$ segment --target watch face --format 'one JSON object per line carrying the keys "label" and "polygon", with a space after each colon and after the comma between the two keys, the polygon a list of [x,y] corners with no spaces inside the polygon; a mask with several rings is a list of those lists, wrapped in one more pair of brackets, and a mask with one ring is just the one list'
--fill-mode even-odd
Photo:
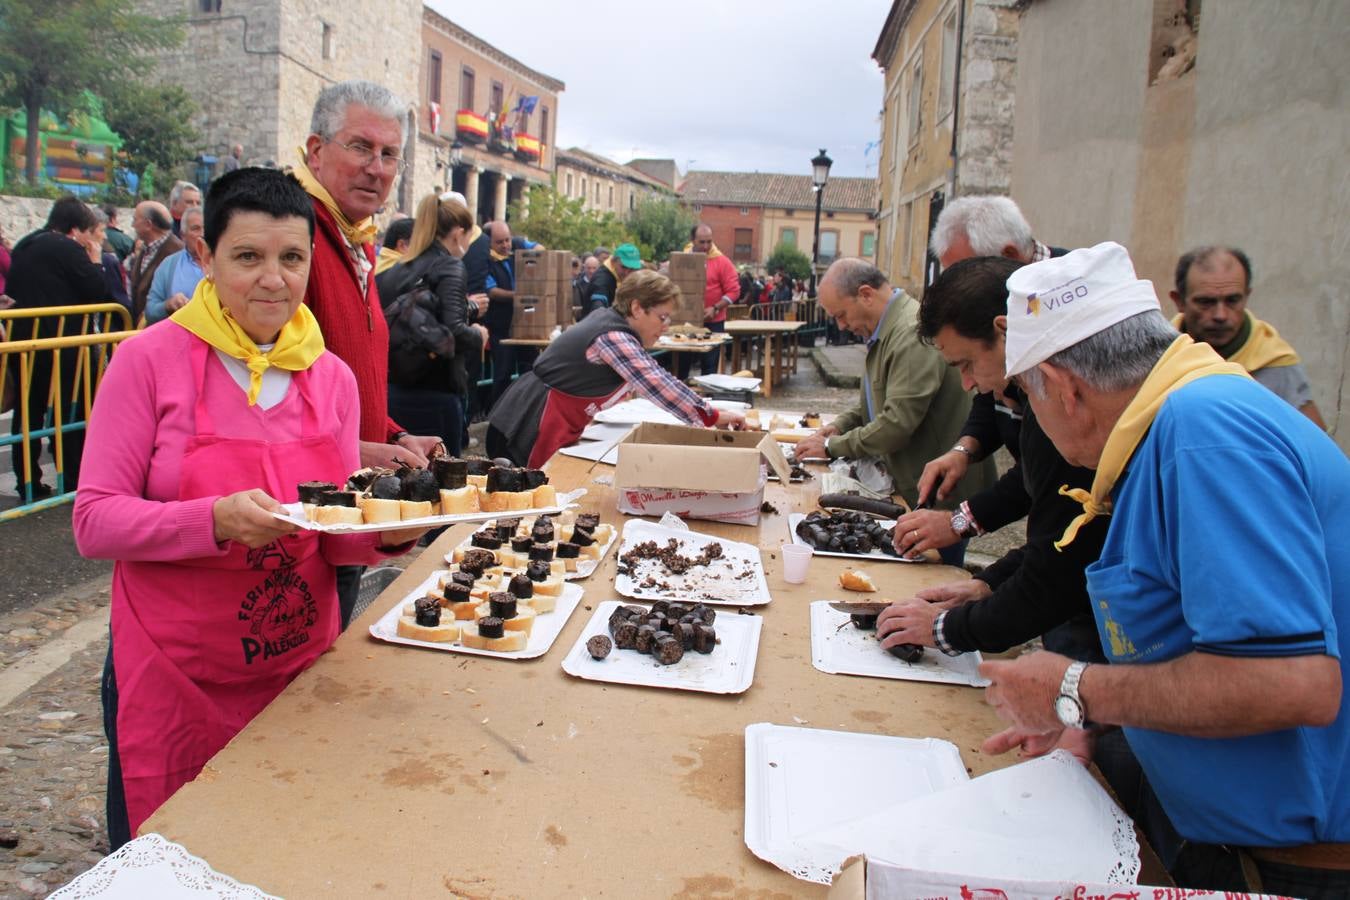
{"label": "watch face", "polygon": [[964,536],[969,529],[970,525],[969,519],[962,512],[958,511],[952,514],[951,523],[951,528],[956,535]]}
{"label": "watch face", "polygon": [[1070,727],[1081,727],[1083,720],[1081,705],[1072,697],[1065,695],[1061,695],[1056,698],[1055,707],[1056,714],[1061,723]]}

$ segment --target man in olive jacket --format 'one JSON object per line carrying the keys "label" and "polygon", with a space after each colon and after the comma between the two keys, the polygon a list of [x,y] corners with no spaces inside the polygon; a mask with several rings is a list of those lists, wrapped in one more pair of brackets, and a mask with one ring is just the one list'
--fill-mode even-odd
{"label": "man in olive jacket", "polygon": [[[959,439],[972,399],[962,388],[960,373],[946,365],[937,350],[920,340],[916,329],[919,304],[902,290],[892,288],[879,268],[860,258],[842,258],[829,267],[817,290],[820,305],[841,329],[851,331],[867,341],[860,403],[796,445],[797,458],[877,458],[893,478],[895,492],[911,504],[917,499],[917,481],[927,461],[948,450]],[[944,499],[944,505],[954,506],[993,483],[996,472],[991,458],[973,465],[955,490]],[[958,565],[964,554],[964,543],[946,549],[943,560]]]}

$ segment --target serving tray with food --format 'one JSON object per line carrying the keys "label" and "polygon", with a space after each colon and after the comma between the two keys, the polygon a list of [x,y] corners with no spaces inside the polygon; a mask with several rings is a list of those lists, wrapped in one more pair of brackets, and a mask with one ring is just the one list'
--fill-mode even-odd
{"label": "serving tray with food", "polygon": [[687,604],[658,601],[646,607],[609,600],[600,604],[562,663],[564,671],[578,678],[614,683],[728,694],[741,693],[752,684],[762,622],[761,616],[724,611],[719,613],[705,603]]}
{"label": "serving tray with food", "polygon": [[619,594],[637,599],[674,601],[715,605],[751,606],[768,604],[771,600],[759,549],[754,545],[731,541],[684,529],[670,528],[640,520],[630,520],[625,524],[618,552],[615,587]]}
{"label": "serving tray with food", "polygon": [[807,514],[793,513],[788,516],[788,524],[794,543],[810,547],[814,555],[861,559],[873,561],[910,563],[925,562],[922,558],[912,559],[901,556],[895,551],[892,538],[895,522],[891,520],[877,520],[857,512],[847,511],[828,512],[817,511]]}
{"label": "serving tray with food", "polygon": [[613,525],[600,522],[597,513],[578,513],[567,510],[556,516],[543,515],[501,517],[488,521],[447,555],[446,560],[451,563],[468,548],[476,547],[497,551],[501,566],[522,571],[531,561],[561,562],[565,571],[564,578],[569,580],[585,578],[591,575],[616,541],[618,531]]}
{"label": "serving tray with food", "polygon": [[890,601],[851,601],[815,601],[810,605],[812,661],[815,668],[825,673],[955,684],[978,687],[987,686],[989,682],[980,676],[978,670],[982,657],[977,651],[949,657],[936,649],[907,644],[883,650],[877,638],[876,619]]}

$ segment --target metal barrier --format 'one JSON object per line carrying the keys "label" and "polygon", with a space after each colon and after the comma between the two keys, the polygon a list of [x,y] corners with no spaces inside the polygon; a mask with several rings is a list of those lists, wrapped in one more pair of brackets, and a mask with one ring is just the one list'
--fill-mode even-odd
{"label": "metal barrier", "polygon": [[[78,432],[80,447],[98,384],[102,379],[113,346],[138,332],[133,330],[129,311],[118,303],[0,310],[0,386],[12,389],[13,405],[11,434],[0,436],[0,448],[21,448],[21,465],[15,472],[20,501],[17,507],[0,512],[0,523],[72,500],[75,494],[65,486],[67,436]],[[35,498],[33,488],[40,480],[40,470],[34,471],[34,442],[48,439],[57,470],[53,496]],[[42,337],[41,332],[51,330],[54,322],[56,336]],[[33,397],[34,387],[46,396]],[[25,338],[25,321],[32,322]],[[44,355],[50,354],[50,362],[44,364]],[[78,321],[79,333],[73,332]]]}

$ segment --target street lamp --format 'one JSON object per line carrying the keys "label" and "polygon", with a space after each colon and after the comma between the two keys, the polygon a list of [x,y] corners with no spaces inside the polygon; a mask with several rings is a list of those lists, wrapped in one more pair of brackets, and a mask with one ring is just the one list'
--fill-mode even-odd
{"label": "street lamp", "polygon": [[823,147],[817,156],[811,160],[812,170],[812,183],[816,196],[816,201],[811,272],[808,294],[809,299],[816,299],[817,272],[819,249],[820,219],[824,189],[832,162]]}

